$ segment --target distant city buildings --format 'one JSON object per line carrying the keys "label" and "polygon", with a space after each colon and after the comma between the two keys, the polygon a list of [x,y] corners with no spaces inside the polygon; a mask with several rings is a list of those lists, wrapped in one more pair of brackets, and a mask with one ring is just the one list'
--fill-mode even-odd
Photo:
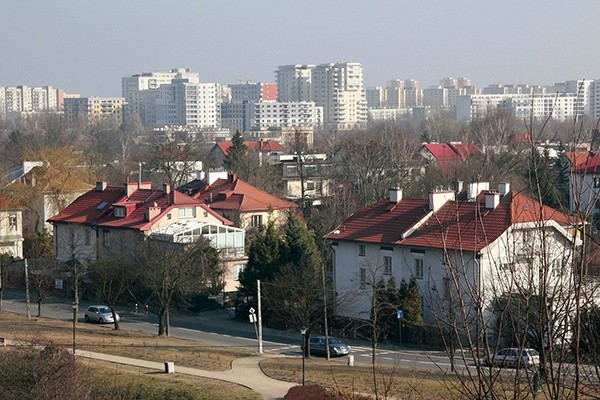
{"label": "distant city buildings", "polygon": [[125,99],[121,97],[73,97],[64,99],[64,110],[65,116],[68,120],[73,121],[80,119],[85,119],[89,121],[94,121],[109,120],[119,125],[123,123],[124,108],[125,104]]}
{"label": "distant city buildings", "polygon": [[363,69],[361,63],[331,63],[315,65],[289,65],[279,66],[276,71],[276,80],[278,88],[278,100],[282,102],[294,102],[313,101],[317,107],[323,107],[323,124],[325,129],[344,130],[366,127],[367,119],[367,105],[366,94],[363,84]]}
{"label": "distant city buildings", "polygon": [[0,86],[0,118],[7,118],[19,116],[26,114],[40,112],[58,112],[63,110],[64,91],[50,86],[36,87],[22,86],[4,87]]}

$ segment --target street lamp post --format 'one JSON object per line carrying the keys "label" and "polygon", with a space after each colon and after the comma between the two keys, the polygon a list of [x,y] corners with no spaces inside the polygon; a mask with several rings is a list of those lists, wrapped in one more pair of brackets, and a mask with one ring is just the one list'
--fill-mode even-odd
{"label": "street lamp post", "polygon": [[75,357],[76,347],[76,331],[77,311],[77,304],[75,303],[74,302],[72,306],[73,310],[73,329],[72,336],[73,334],[72,341],[72,352]]}
{"label": "street lamp post", "polygon": [[299,328],[302,335],[302,344],[303,342],[302,351],[302,386],[306,385],[305,384],[305,361],[307,349],[306,337],[307,329],[306,327]]}

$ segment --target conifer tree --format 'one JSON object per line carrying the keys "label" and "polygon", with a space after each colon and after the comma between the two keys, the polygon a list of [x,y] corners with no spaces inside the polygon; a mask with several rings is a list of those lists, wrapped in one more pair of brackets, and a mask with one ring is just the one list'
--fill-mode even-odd
{"label": "conifer tree", "polygon": [[423,326],[422,303],[421,294],[415,277],[413,276],[407,286],[404,281],[404,291],[401,286],[401,293],[405,292],[401,299],[402,310],[404,311],[404,322],[412,326]]}
{"label": "conifer tree", "polygon": [[262,281],[271,281],[281,265],[281,249],[283,245],[282,241],[276,234],[273,222],[271,221],[265,226],[261,226],[258,230],[255,239],[251,244],[248,251],[248,261],[244,270],[240,273],[239,280],[241,285],[240,291],[247,296],[255,296],[257,288],[256,284],[258,279]]}
{"label": "conifer tree", "polygon": [[231,139],[232,145],[228,148],[227,153],[227,157],[224,164],[227,170],[235,173],[239,173],[239,170],[242,164],[245,164],[245,160],[247,153],[247,148],[244,142],[243,136],[238,130]]}

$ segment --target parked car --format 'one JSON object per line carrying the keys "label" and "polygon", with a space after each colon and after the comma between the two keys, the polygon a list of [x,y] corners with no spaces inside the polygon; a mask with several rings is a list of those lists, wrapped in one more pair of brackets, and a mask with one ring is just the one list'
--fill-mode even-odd
{"label": "parked car", "polygon": [[[112,311],[109,307],[101,305],[91,305],[86,309],[84,318],[86,322],[110,323],[114,323]],[[115,314],[118,323],[119,319],[120,321],[120,317],[116,312]]]}
{"label": "parked car", "polygon": [[[326,336],[311,336],[309,339],[309,346],[310,354],[321,355],[326,355]],[[331,356],[339,356],[346,355],[350,353],[350,347],[337,339],[329,336],[329,348]],[[304,341],[301,345],[301,349],[304,350]]]}
{"label": "parked car", "polygon": [[485,359],[486,365],[509,367],[530,367],[539,366],[540,362],[539,352],[534,349],[528,348],[519,349],[521,348],[505,348],[489,356]]}

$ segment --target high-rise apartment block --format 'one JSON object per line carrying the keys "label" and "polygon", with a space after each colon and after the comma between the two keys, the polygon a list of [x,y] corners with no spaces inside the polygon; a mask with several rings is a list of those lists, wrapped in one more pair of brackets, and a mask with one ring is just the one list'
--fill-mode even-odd
{"label": "high-rise apartment block", "polygon": [[360,63],[330,63],[315,65],[291,65],[279,66],[276,72],[276,79],[278,91],[278,101],[283,102],[292,102],[313,101],[317,107],[323,107],[323,121],[326,129],[347,130],[355,128],[365,128],[367,120],[367,109],[366,94],[363,85],[363,69]]}
{"label": "high-rise apartment block", "polygon": [[277,85],[274,83],[252,83],[248,82],[244,83],[228,85],[231,90],[231,103],[244,103],[242,102],[254,103],[262,101],[277,101]]}
{"label": "high-rise apartment block", "polygon": [[71,121],[79,119],[85,119],[89,121],[111,120],[119,125],[123,123],[124,108],[125,104],[125,99],[121,97],[86,97],[84,98],[76,97],[64,99],[64,110],[66,118]]}
{"label": "high-rise apartment block", "polygon": [[64,91],[61,89],[57,89],[51,86],[36,87],[20,86],[13,87],[0,87],[0,118],[4,118],[23,114],[39,112],[58,112],[63,110],[63,105]]}

